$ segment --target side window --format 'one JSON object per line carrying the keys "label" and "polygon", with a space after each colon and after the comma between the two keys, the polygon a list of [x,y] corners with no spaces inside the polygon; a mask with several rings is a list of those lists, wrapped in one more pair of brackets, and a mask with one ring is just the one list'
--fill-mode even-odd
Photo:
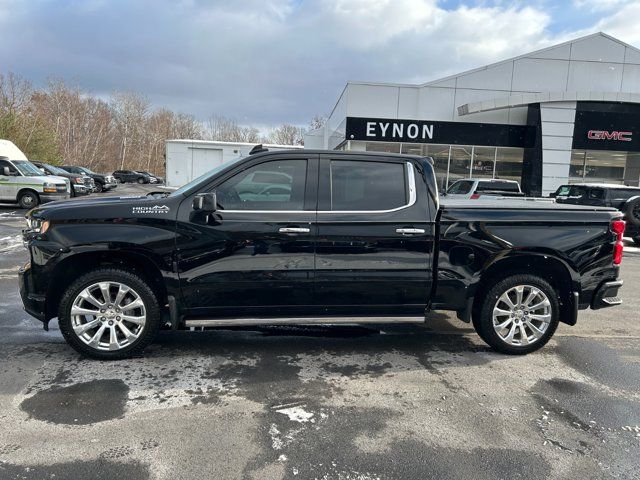
{"label": "side window", "polygon": [[591,199],[596,200],[600,200],[604,199],[605,195],[605,191],[602,189],[590,189],[589,191],[588,198]]}
{"label": "side window", "polygon": [[574,197],[582,197],[586,194],[586,189],[583,187],[572,186],[570,190],[569,195],[569,196]]}
{"label": "side window", "polygon": [[366,211],[389,210],[406,205],[408,200],[405,167],[404,163],[334,160],[330,164],[331,211]]}
{"label": "side window", "polygon": [[4,167],[8,167],[9,169],[10,175],[17,175],[18,173],[15,167],[9,162],[5,160],[0,160],[0,174],[4,174],[3,173],[2,171]]}
{"label": "side window", "polygon": [[307,160],[275,160],[256,165],[249,168],[225,181],[215,189],[218,203],[223,209],[232,210],[303,210],[307,170]]}
{"label": "side window", "polygon": [[562,186],[557,190],[556,195],[559,196],[566,196],[569,194],[570,190],[570,186],[566,185],[567,186]]}

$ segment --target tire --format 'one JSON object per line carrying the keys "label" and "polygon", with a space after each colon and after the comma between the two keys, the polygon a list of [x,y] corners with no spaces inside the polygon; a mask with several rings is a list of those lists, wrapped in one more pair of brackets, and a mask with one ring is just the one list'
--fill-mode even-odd
{"label": "tire", "polygon": [[[114,360],[128,358],[140,352],[153,341],[160,327],[161,319],[161,312],[157,297],[145,279],[133,272],[118,268],[101,268],[83,275],[73,282],[65,291],[60,302],[58,314],[59,327],[67,343],[79,353],[92,358],[104,360]],[[74,307],[104,313],[101,315],[71,314]],[[95,300],[101,300],[106,309],[99,310],[96,304],[83,299],[81,293],[86,297],[90,296]],[[105,298],[98,283],[110,285],[107,290],[110,298],[108,303],[104,303]],[[116,303],[121,284],[131,289]],[[87,324],[94,324],[94,327],[86,328],[84,333],[76,333],[74,326],[78,329]],[[142,306],[127,310],[127,306],[135,303]],[[134,323],[124,318],[136,319]],[[115,343],[112,335],[116,335]],[[111,303],[113,308],[107,308]],[[115,309],[119,306],[125,308]]]}
{"label": "tire", "polygon": [[95,182],[96,193],[102,193],[104,191],[102,183],[98,182]]}
{"label": "tire", "polygon": [[145,182],[144,178],[140,177],[137,179],[137,183],[140,184],[144,184]]}
{"label": "tire", "polygon": [[633,241],[636,246],[640,246],[640,236],[637,236],[633,238]]}
{"label": "tire", "polygon": [[640,226],[640,197],[636,197],[626,202],[624,210],[625,215],[625,219],[629,222],[637,226]]}
{"label": "tire", "polygon": [[28,190],[20,193],[18,198],[18,202],[20,206],[20,208],[25,209],[30,209],[38,206],[40,202],[37,193]]}
{"label": "tire", "polygon": [[[559,322],[560,307],[557,299],[558,295],[556,291],[547,281],[537,275],[521,274],[498,280],[489,287],[473,319],[474,326],[479,336],[494,349],[502,353],[518,355],[530,353],[543,347],[555,333]],[[517,300],[518,293],[515,287],[523,287],[521,304]],[[503,300],[505,295],[514,305],[513,309]],[[501,328],[494,327],[494,309],[499,309],[496,313],[495,325],[505,325]],[[534,295],[535,291],[539,292],[526,303],[530,294]],[[526,306],[536,307],[542,305],[534,310],[528,310]]]}

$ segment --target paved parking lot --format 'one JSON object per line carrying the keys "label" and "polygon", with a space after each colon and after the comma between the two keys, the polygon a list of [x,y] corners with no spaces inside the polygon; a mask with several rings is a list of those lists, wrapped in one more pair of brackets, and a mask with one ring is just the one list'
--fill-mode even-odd
{"label": "paved parking lot", "polygon": [[[19,239],[23,213],[13,208],[0,208],[0,479],[89,478],[96,479],[269,478],[383,479],[390,478],[560,478],[640,478],[640,254],[637,248],[628,248],[622,270],[624,305],[615,309],[583,312],[576,328],[562,324],[553,340],[542,351],[520,358],[491,353],[469,326],[448,315],[433,313],[424,326],[266,328],[250,331],[164,332],[142,358],[115,362],[86,361],[65,345],[54,322],[47,333],[21,309],[15,273],[28,256]],[[131,193],[138,187],[119,188],[120,193]]]}

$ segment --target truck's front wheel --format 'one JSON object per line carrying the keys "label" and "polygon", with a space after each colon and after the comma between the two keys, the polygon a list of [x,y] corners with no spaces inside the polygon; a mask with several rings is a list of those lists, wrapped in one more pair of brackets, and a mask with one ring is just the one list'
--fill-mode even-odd
{"label": "truck's front wheel", "polygon": [[161,313],[156,295],[144,279],[132,272],[115,268],[104,268],[86,274],[79,278],[67,288],[61,300],[58,315],[60,329],[66,341],[78,352],[97,359],[120,359],[128,357],[140,351],[152,341],[160,326]]}
{"label": "truck's front wheel", "polygon": [[485,342],[498,351],[509,354],[525,354],[536,350],[544,346],[555,332],[559,321],[559,306],[555,289],[543,279],[535,275],[523,274],[508,277],[493,284],[484,296],[473,322],[477,332]]}

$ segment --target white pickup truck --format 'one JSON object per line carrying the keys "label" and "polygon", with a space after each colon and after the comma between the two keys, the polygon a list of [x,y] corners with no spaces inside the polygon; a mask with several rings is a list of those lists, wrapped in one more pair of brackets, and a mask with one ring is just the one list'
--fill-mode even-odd
{"label": "white pickup truck", "polygon": [[28,160],[22,151],[9,140],[0,140],[0,202],[13,203],[18,203],[21,208],[30,209],[42,203],[69,198],[71,189],[70,182],[62,177],[46,175]]}
{"label": "white pickup truck", "polygon": [[514,198],[522,198],[526,196],[521,190],[518,182],[513,180],[468,178],[455,181],[446,191],[443,195],[449,200],[476,200],[482,198],[483,200],[498,199],[505,197]]}

